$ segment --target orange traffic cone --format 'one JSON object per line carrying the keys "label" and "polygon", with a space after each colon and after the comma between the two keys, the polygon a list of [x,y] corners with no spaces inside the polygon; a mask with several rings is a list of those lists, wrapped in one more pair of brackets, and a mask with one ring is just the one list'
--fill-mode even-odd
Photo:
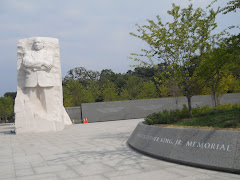
{"label": "orange traffic cone", "polygon": [[83,119],[83,123],[86,123],[85,118]]}
{"label": "orange traffic cone", "polygon": [[88,123],[87,117],[86,119],[86,123]]}
{"label": "orange traffic cone", "polygon": [[73,119],[72,124],[75,124],[74,120]]}

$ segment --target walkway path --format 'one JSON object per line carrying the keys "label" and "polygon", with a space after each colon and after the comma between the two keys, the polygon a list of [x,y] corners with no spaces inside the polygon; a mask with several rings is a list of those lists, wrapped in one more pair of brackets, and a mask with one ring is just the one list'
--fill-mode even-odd
{"label": "walkway path", "polygon": [[195,168],[167,162],[152,158],[138,153],[129,148],[126,144],[128,138],[136,126],[143,119],[137,119],[133,120],[128,120],[104,122],[74,125],[66,127],[64,131],[55,133],[45,133],[30,135],[19,135],[7,134],[14,126],[0,126],[0,180],[62,180],[66,179],[73,180],[103,180],[107,179],[116,180],[147,180],[162,179],[166,180],[171,179],[177,180],[182,179],[187,179],[191,180],[196,179],[240,179],[240,175],[233,174]]}

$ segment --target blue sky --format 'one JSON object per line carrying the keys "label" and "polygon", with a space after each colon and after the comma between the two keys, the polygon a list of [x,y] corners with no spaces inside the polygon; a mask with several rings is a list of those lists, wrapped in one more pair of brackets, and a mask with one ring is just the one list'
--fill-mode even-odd
{"label": "blue sky", "polygon": [[[93,0],[40,0],[0,0],[0,52],[1,56],[0,61],[0,97],[6,92],[16,91],[17,81],[17,73],[16,69],[17,65],[17,53],[16,48],[18,39],[40,36],[58,38],[60,42],[60,48],[62,67],[62,74],[64,77],[69,69],[82,66],[89,70],[95,70],[100,71],[103,69],[111,69],[115,72],[119,72],[123,73],[130,69],[133,69],[128,66],[135,63],[127,58],[131,52],[137,52],[146,45],[139,40],[129,35],[129,32],[136,32],[135,24],[137,23],[141,25],[146,24],[146,19],[153,19],[159,14],[164,22],[170,21],[167,10],[171,9],[172,3],[185,7],[189,4],[189,0]],[[240,11],[236,13],[231,13],[217,17],[218,27],[219,31],[231,25],[239,25]],[[195,7],[204,7],[209,4],[209,0],[191,0]],[[226,0],[219,0],[214,6],[226,6]]]}

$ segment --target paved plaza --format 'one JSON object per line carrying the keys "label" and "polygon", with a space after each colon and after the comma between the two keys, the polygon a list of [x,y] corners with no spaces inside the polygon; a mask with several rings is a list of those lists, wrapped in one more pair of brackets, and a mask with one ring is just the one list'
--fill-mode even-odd
{"label": "paved plaza", "polygon": [[76,124],[71,126],[67,126],[62,132],[52,133],[41,133],[30,135],[19,135],[9,134],[10,130],[13,130],[13,126],[0,126],[0,180],[63,180],[67,179],[72,180],[136,180],[159,180],[163,179],[165,180],[172,179],[177,180],[182,179],[186,180],[203,179],[212,179],[216,180],[227,179],[240,179],[240,175],[208,170],[181,165],[152,158],[139,153],[133,150],[127,146],[126,141],[136,126],[142,119],[136,119],[132,120],[128,120],[81,124]]}

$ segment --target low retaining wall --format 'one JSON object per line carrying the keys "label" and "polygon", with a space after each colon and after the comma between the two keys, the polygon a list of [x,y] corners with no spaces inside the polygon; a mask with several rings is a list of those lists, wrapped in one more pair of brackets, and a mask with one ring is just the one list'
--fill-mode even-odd
{"label": "low retaining wall", "polygon": [[128,144],[135,149],[141,152],[158,158],[176,162],[185,164],[190,165],[212,169],[227,171],[231,172],[240,173],[240,131],[217,130],[201,129],[179,128],[171,128],[156,126],[151,126],[140,123],[138,125],[128,140]]}
{"label": "low retaining wall", "polygon": [[66,111],[67,112],[69,116],[72,121],[74,120],[75,123],[80,123],[80,122],[82,119],[82,111],[81,106],[76,106],[78,107],[65,107]]}
{"label": "low retaining wall", "polygon": [[[89,122],[108,121],[113,120],[120,120],[131,119],[144,118],[148,115],[152,113],[157,112],[164,110],[168,110],[173,109],[182,108],[185,103],[187,106],[187,101],[186,97],[180,97],[176,98],[170,98],[148,99],[138,100],[116,101],[110,102],[88,103],[82,103],[82,118],[87,118]],[[207,105],[213,107],[212,99],[210,95],[203,95],[199,96],[192,96],[192,107],[202,106]],[[222,104],[227,103],[240,103],[240,93],[234,93],[230,94],[226,94],[222,96],[221,101]]]}

